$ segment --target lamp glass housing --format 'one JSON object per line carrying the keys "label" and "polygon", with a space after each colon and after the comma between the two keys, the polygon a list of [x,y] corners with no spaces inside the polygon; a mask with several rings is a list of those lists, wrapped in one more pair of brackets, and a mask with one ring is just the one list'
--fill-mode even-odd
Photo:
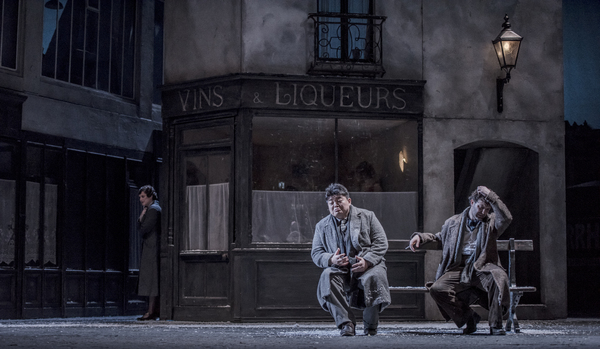
{"label": "lamp glass housing", "polygon": [[512,69],[516,67],[521,41],[523,38],[510,29],[505,28],[498,36],[493,42],[494,47],[499,61],[500,67],[508,72]]}

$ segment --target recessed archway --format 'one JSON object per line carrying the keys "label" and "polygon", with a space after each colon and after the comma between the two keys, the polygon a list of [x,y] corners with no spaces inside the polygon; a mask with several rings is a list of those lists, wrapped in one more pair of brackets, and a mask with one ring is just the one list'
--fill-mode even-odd
{"label": "recessed archway", "polygon": [[[495,141],[480,141],[464,145],[454,150],[454,174],[455,212],[459,214],[468,204],[468,195],[480,185],[484,185],[496,192],[508,207],[513,217],[513,222],[500,238],[504,240],[509,238],[534,240],[534,251],[517,254],[517,272],[518,284],[535,286],[540,290],[540,261],[539,238],[540,234],[539,211],[539,158],[538,153],[530,149],[514,143]],[[523,295],[521,304],[536,304],[541,303],[540,291]],[[504,267],[508,266],[507,257],[501,254],[501,260]]]}

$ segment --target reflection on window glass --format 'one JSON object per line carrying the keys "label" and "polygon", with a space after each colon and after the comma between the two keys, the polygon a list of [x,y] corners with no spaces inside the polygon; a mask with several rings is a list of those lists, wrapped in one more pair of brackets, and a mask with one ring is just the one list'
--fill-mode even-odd
{"label": "reflection on window glass", "polygon": [[186,214],[187,236],[184,242],[184,250],[228,250],[229,212],[229,192],[230,158],[229,154],[201,154],[185,157],[184,161],[185,189]]}
{"label": "reflection on window glass", "polygon": [[273,242],[306,243],[312,241],[315,224],[328,214],[323,191],[331,182],[339,182],[350,190],[353,205],[374,211],[386,230],[388,239],[408,239],[417,228],[418,210],[418,125],[416,121],[400,120],[310,119],[254,117],[253,122],[253,195],[252,234],[254,242]]}
{"label": "reflection on window glass", "polygon": [[60,0],[46,0],[44,8],[42,52],[42,74],[48,77],[132,98],[134,78],[135,23],[136,13],[135,0],[126,0],[114,1],[108,0],[86,1]]}
{"label": "reflection on window glass", "polygon": [[335,145],[333,136],[335,131],[335,120],[331,119],[272,118],[266,117],[254,117],[253,122],[252,136],[253,142],[253,190],[317,191],[321,190],[334,180],[335,158]]}
{"label": "reflection on window glass", "polygon": [[57,220],[58,190],[58,186],[53,184],[46,184],[45,187],[44,212],[44,266],[57,266],[56,253],[56,242]]}
{"label": "reflection on window glass", "polygon": [[26,184],[26,211],[25,234],[25,264],[28,266],[39,266],[39,221],[40,189],[40,184],[35,182],[28,181]]}
{"label": "reflection on window glass", "polygon": [[369,31],[369,20],[365,18],[351,18],[346,15],[372,15],[372,4],[370,0],[318,0],[318,12],[324,14],[335,14],[335,17],[319,17],[320,25],[318,29],[319,39],[318,51],[319,58],[326,60],[340,60],[345,61],[350,60],[357,61],[371,59],[370,54],[372,42],[371,35]]}
{"label": "reflection on window glass", "polygon": [[160,87],[163,83],[163,44],[164,22],[164,2],[161,0],[155,0],[154,32],[154,36],[153,79],[154,90],[153,93],[153,103],[161,105],[161,92]]}
{"label": "reflection on window glass", "polygon": [[347,187],[349,191],[360,192],[389,192],[416,191],[418,187],[418,169],[417,165],[418,151],[417,121],[395,120],[348,120],[340,119],[338,123],[339,175],[339,181]]}
{"label": "reflection on window glass", "polygon": [[335,180],[335,119],[278,118],[256,117],[253,121],[253,178],[253,211],[252,224],[254,241],[267,242],[306,242],[312,239],[314,225],[328,212],[321,192],[327,185]]}
{"label": "reflection on window glass", "polygon": [[17,54],[18,34],[19,4],[19,0],[0,0],[0,66],[5,68],[16,69]]}

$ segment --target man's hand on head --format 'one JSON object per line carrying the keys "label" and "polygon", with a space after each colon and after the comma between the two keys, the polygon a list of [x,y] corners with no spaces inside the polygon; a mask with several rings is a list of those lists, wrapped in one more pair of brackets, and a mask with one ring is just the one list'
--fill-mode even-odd
{"label": "man's hand on head", "polygon": [[477,191],[486,197],[488,196],[491,190],[488,188],[484,186],[478,186],[477,189]]}

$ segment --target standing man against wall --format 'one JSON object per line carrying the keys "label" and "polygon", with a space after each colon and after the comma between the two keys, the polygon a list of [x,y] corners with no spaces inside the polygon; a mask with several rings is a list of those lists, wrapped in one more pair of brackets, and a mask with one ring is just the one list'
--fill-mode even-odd
{"label": "standing man against wall", "polygon": [[311,256],[315,264],[324,269],[320,278],[317,291],[317,296],[322,308],[331,313],[342,336],[355,336],[356,319],[351,308],[363,309],[364,335],[376,335],[378,326],[379,314],[391,301],[384,256],[388,247],[387,238],[383,228],[373,212],[352,206],[348,191],[343,185],[334,183],[327,188],[325,194],[330,214],[317,223],[313,240]]}

